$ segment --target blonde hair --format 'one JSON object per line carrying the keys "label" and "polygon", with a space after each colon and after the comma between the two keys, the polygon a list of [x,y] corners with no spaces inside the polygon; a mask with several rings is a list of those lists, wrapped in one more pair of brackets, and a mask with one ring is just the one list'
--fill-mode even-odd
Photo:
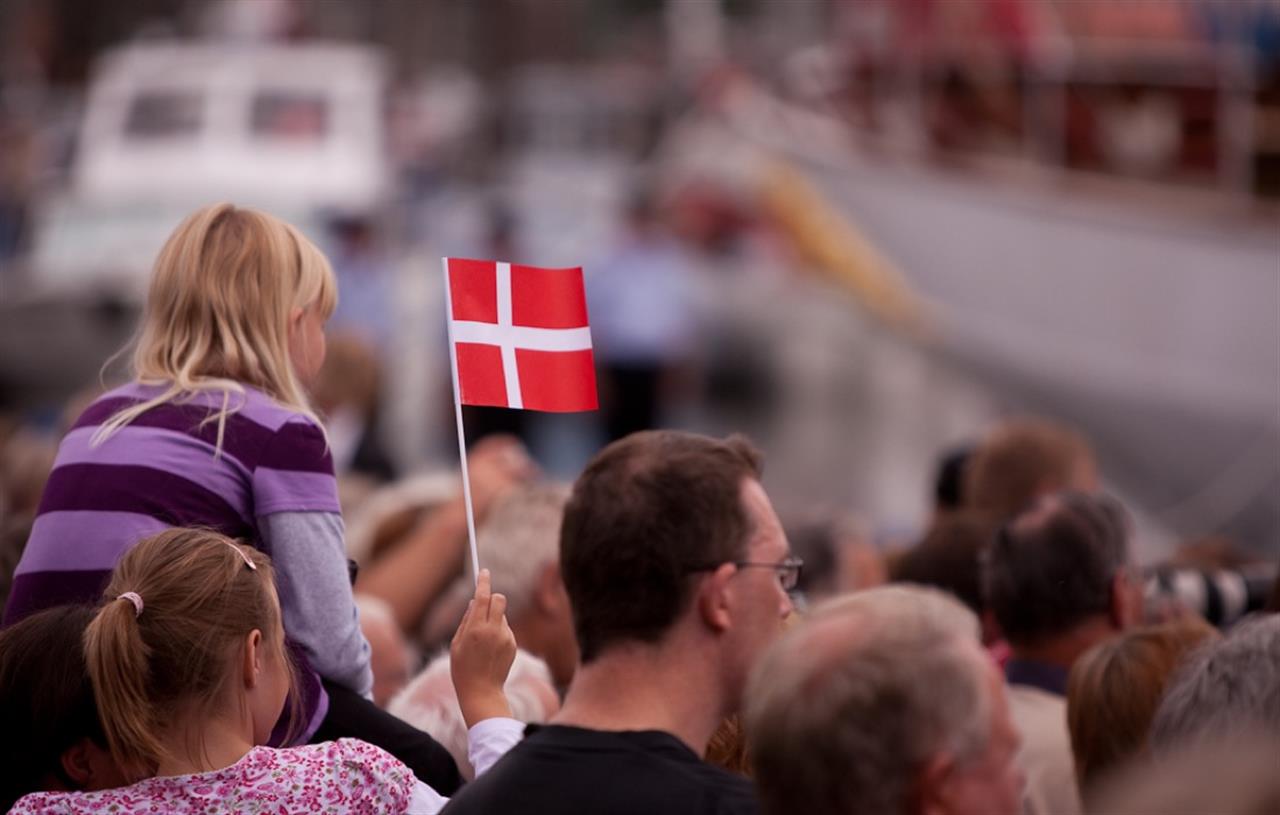
{"label": "blonde hair", "polygon": [[290,314],[296,309],[317,310],[326,320],[337,305],[337,286],[331,267],[321,251],[296,228],[266,213],[222,203],[208,206],[191,214],[174,230],[157,257],[133,359],[133,374],[140,383],[168,385],[160,395],[114,414],[93,436],[96,445],[149,409],[202,392],[222,392],[222,408],[207,421],[218,421],[217,448],[221,450],[227,416],[239,409],[230,402],[232,393],[243,394],[245,385],[261,390],[283,405],[316,418],[291,361],[289,347]]}
{"label": "blonde hair", "polygon": [[[182,714],[207,715],[226,700],[229,675],[227,657],[256,628],[286,667],[290,678],[289,728],[292,734],[299,719],[296,672],[286,649],[270,559],[252,547],[241,545],[210,529],[170,529],[139,542],[121,558],[104,593],[103,604],[85,632],[85,659],[100,719],[112,758],[133,779],[149,776],[169,754],[160,736]],[[186,745],[191,757],[199,754],[201,744]],[[133,592],[141,599],[137,608],[125,594]]]}

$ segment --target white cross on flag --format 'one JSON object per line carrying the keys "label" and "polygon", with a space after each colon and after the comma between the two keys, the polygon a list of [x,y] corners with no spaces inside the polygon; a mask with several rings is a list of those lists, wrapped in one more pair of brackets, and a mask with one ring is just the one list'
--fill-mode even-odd
{"label": "white cross on flag", "polygon": [[451,351],[454,365],[456,393],[462,404],[560,412],[596,410],[598,403],[582,268],[548,269],[490,261],[446,258],[444,265]]}

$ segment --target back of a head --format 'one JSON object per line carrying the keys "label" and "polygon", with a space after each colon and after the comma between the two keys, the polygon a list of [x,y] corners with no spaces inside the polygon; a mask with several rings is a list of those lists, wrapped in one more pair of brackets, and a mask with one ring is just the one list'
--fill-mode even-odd
{"label": "back of a head", "polygon": [[947,752],[961,762],[982,752],[990,736],[991,694],[975,616],[947,594],[925,587],[886,586],[830,600],[771,647],[751,678],[746,712],[752,763],[766,813],[900,815],[906,811],[919,771],[930,758]]}
{"label": "back of a head", "polygon": [[1067,715],[1077,775],[1082,788],[1091,788],[1102,778],[1143,754],[1153,718],[1171,676],[1198,646],[1216,637],[1215,629],[1202,621],[1193,619],[1131,631],[1095,646],[1078,659],[1071,670],[1067,694]]}
{"label": "back of a head", "polygon": [[975,513],[961,512],[940,517],[935,521],[921,543],[898,558],[891,571],[893,581],[932,586],[951,592],[975,613],[981,614],[986,608],[982,585],[982,558],[993,536],[994,528],[984,517]]}
{"label": "back of a head", "polygon": [[337,304],[336,283],[326,258],[299,230],[266,213],[219,203],[199,210],[184,220],[169,237],[156,260],[134,360],[135,375],[141,380],[172,383],[185,391],[231,382],[257,387],[283,403],[304,411],[308,406],[306,395],[293,369],[289,351],[289,321],[293,309],[316,309],[326,318]]}
{"label": "back of a head", "polygon": [[1092,479],[1093,454],[1086,440],[1068,427],[1040,418],[1024,418],[1002,422],[988,434],[973,452],[966,464],[964,492],[967,506],[986,515],[995,523],[1003,522],[1024,510],[1042,495],[1059,490],[1082,489],[1085,481]]}
{"label": "back of a head", "polygon": [[106,741],[98,717],[84,659],[82,640],[94,611],[84,606],[62,606],[39,612],[0,632],[0,732],[6,736],[0,743],[0,811],[7,811],[20,796],[41,789],[42,779],[62,777],[61,756],[84,737],[105,749]]}
{"label": "back of a head", "polygon": [[1239,624],[1222,640],[1198,652],[1172,679],[1152,723],[1150,741],[1152,751],[1161,755],[1188,744],[1192,745],[1242,731],[1254,731],[1265,737],[1280,740],[1280,616],[1268,615],[1249,619]]}
{"label": "back of a head", "polygon": [[85,657],[99,713],[112,755],[121,769],[132,775],[147,775],[166,754],[158,736],[179,712],[208,712],[224,701],[230,689],[229,660],[233,648],[257,628],[266,642],[288,666],[269,559],[254,548],[237,544],[219,533],[202,529],[170,529],[139,542],[119,560],[104,594],[103,604],[85,633]]}
{"label": "back of a head", "polygon": [[993,540],[987,559],[984,584],[988,605],[1006,638],[1015,648],[1035,646],[1067,633],[1093,616],[1108,614],[1112,607],[1114,579],[1128,563],[1128,535],[1126,515],[1118,503],[1104,496],[1068,492],[1047,497],[1002,527]]}
{"label": "back of a head", "polygon": [[555,483],[536,483],[514,488],[496,502],[477,531],[477,545],[484,563],[491,573],[493,590],[508,597],[508,618],[517,619],[525,612],[533,598],[538,577],[547,564],[558,562],[561,523],[569,493],[568,486]]}
{"label": "back of a head", "polygon": [[760,477],[760,454],[741,436],[722,440],[676,431],[648,431],[630,435],[608,446],[591,461],[575,483],[564,514],[560,545],[561,569],[571,605],[583,663],[590,662],[609,646],[624,642],[658,643],[688,606],[691,596],[691,573],[697,569],[742,557],[750,529],[740,495],[744,481]]}

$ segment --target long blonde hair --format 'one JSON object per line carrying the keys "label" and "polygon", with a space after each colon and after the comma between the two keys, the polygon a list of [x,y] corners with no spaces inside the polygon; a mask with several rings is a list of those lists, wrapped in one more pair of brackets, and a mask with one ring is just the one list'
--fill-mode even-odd
{"label": "long blonde hair", "polygon": [[259,389],[283,405],[316,418],[289,356],[290,315],[295,309],[316,310],[327,320],[337,305],[337,286],[331,267],[321,251],[296,228],[266,213],[222,203],[208,206],[191,214],[174,230],[157,257],[133,359],[133,376],[143,384],[168,385],[160,395],[114,414],[93,436],[96,445],[149,409],[203,392],[222,392],[222,408],[208,420],[218,422],[217,447],[221,451],[227,416],[239,408],[230,401],[233,393],[243,395],[245,385]]}
{"label": "long blonde hair", "polygon": [[[261,630],[266,647],[272,649],[288,671],[291,691],[287,719],[290,733],[295,735],[300,720],[296,670],[286,648],[270,559],[261,552],[208,529],[173,528],[143,540],[129,550],[116,566],[100,607],[84,634],[85,660],[104,732],[114,761],[131,778],[147,777],[165,758],[173,758],[162,743],[163,733],[184,712],[204,717],[226,701],[232,682],[227,657],[255,629]],[[196,742],[184,746],[190,757],[198,757],[203,747]],[[120,598],[131,591],[139,597],[139,606]]]}

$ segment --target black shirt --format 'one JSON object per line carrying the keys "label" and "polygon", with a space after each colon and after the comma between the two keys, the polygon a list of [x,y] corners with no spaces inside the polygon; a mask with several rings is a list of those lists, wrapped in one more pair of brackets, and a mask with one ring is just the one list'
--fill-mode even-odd
{"label": "black shirt", "polygon": [[759,809],[752,782],[705,762],[674,736],[660,731],[600,731],[574,727],[530,725],[524,739],[482,777],[463,787],[444,810],[445,815],[540,815],[559,812],[565,815],[712,815],[757,815]]}

